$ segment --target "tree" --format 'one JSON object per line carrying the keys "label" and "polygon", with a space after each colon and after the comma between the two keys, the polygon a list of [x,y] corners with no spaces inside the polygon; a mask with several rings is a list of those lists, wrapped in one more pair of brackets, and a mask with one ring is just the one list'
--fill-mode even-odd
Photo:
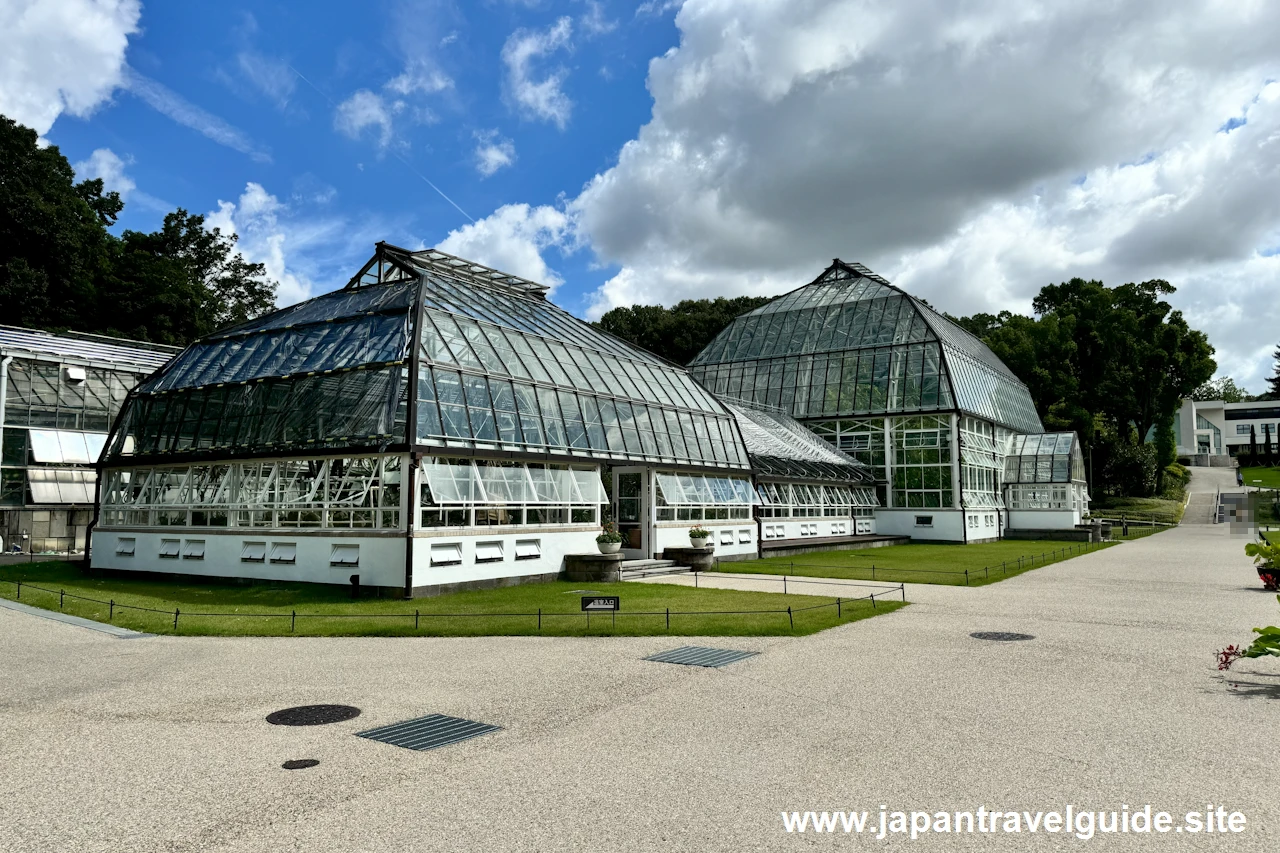
{"label": "tree", "polygon": [[205,227],[204,218],[181,209],[168,214],[158,232],[125,231],[119,238],[109,231],[124,206],[117,193],[104,193],[101,179],[74,182],[74,170],[56,147],[39,148],[35,132],[0,115],[0,317],[4,323],[47,329],[72,329],[181,345],[221,327],[260,315],[273,307],[276,283],[267,278],[264,265],[249,263],[235,248],[237,238]]}
{"label": "tree", "polygon": [[687,364],[703,349],[736,317],[768,303],[771,298],[743,296],[731,299],[720,297],[713,299],[684,300],[669,308],[660,305],[621,307],[606,312],[593,326],[681,365]]}
{"label": "tree", "polygon": [[123,206],[117,193],[103,194],[102,180],[75,182],[74,170],[56,146],[39,147],[35,131],[0,115],[0,316],[6,324],[32,326],[41,328],[79,326],[92,321],[94,307],[93,284],[106,262],[111,237],[106,228],[114,223]]}
{"label": "tree", "polygon": [[1246,390],[1237,386],[1232,377],[1222,377],[1202,384],[1191,393],[1190,398],[1196,401],[1221,401],[1229,403],[1236,403],[1252,399]]}
{"label": "tree", "polygon": [[[956,322],[980,337],[1027,386],[1046,429],[1076,431],[1088,449],[1099,443],[1095,427],[1103,426],[1106,462],[1099,465],[1100,483],[1134,494],[1148,494],[1155,487],[1157,455],[1123,450],[1124,444],[1139,449],[1157,424],[1165,424],[1163,444],[1169,444],[1172,419],[1183,399],[1209,379],[1216,368],[1212,349],[1203,333],[1190,328],[1183,317],[1162,298],[1175,289],[1162,279],[1110,288],[1101,282],[1076,279],[1043,288],[1033,303],[1035,318],[1004,312],[998,315],[978,314]],[[1149,464],[1152,470],[1139,476],[1138,467]],[[1167,446],[1159,458],[1169,456]]]}
{"label": "tree", "polygon": [[1272,355],[1276,362],[1273,371],[1273,375],[1267,378],[1268,390],[1256,399],[1275,400],[1280,400],[1280,344]]}

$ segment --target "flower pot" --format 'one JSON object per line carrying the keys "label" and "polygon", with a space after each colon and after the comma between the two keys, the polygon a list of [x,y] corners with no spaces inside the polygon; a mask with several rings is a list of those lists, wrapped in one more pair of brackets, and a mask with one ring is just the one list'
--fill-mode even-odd
{"label": "flower pot", "polygon": [[611,554],[618,553],[621,547],[622,542],[597,542],[600,554]]}
{"label": "flower pot", "polygon": [[1265,589],[1269,591],[1276,591],[1280,590],[1280,568],[1277,568],[1263,564],[1256,567],[1260,578],[1263,582]]}
{"label": "flower pot", "polygon": [[691,546],[694,548],[704,548],[706,547],[710,537],[702,537],[696,538],[691,536],[690,539]]}

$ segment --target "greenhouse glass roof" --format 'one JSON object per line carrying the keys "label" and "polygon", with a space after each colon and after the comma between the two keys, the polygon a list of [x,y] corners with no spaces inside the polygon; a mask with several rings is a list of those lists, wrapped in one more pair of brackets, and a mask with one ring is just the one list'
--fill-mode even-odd
{"label": "greenhouse glass roof", "polygon": [[683,369],[599,331],[547,301],[544,286],[433,250],[414,252],[379,243],[377,252],[347,287],[217,333],[194,344],[131,394],[112,441],[110,457],[218,456],[399,446],[505,451],[530,455],[645,461],[699,467],[746,469],[748,459],[733,415]]}
{"label": "greenhouse glass roof", "polygon": [[1042,426],[1026,387],[980,340],[921,302],[859,264],[848,264],[837,259],[822,275],[810,283],[734,320],[689,365],[693,375],[719,395],[783,408],[799,419],[960,410],[1021,432],[1041,432]]}
{"label": "greenhouse glass roof", "polygon": [[1073,432],[1014,436],[1005,461],[1004,483],[1017,484],[1062,483],[1084,483],[1086,479],[1083,459],[1078,436]]}
{"label": "greenhouse glass roof", "polygon": [[870,469],[814,434],[793,418],[779,410],[771,411],[739,401],[726,401],[725,404],[737,419],[752,466],[761,480],[835,481],[845,483],[874,484],[874,475]]}

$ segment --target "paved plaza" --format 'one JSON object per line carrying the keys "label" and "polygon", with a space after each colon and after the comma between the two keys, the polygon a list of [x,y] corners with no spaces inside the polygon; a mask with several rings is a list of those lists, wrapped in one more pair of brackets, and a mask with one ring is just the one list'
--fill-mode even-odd
{"label": "paved plaza", "polygon": [[[802,638],[713,638],[701,644],[761,652],[719,670],[644,661],[645,656],[691,642],[688,638],[283,639],[149,638],[128,640],[0,608],[0,849],[7,851],[426,851],[906,849],[1050,850],[1086,844],[1064,835],[1030,834],[963,837],[786,834],[782,810],[889,810],[1118,809],[1124,804],[1181,814],[1211,804],[1247,814],[1247,831],[1237,835],[1095,835],[1087,848],[1268,851],[1280,848],[1280,809],[1273,792],[1280,663],[1243,661],[1227,683],[1214,668],[1213,650],[1280,616],[1227,525],[1188,526],[1084,556],[983,588],[907,587],[912,607]],[[351,736],[355,732],[436,712],[502,726],[502,731],[431,752],[417,752]],[[272,710],[313,703],[344,703],[364,710],[356,720],[307,728],[276,727],[263,721]],[[972,639],[979,630],[1031,633],[1035,640],[1003,643]],[[315,768],[286,772],[282,761],[318,758]]]}

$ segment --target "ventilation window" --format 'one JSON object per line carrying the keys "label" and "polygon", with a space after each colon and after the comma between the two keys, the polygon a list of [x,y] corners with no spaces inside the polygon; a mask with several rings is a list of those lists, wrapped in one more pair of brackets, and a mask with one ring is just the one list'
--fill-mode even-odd
{"label": "ventilation window", "polygon": [[540,540],[536,539],[527,539],[523,540],[517,540],[515,544],[515,560],[527,560],[540,558],[541,554]]}
{"label": "ventilation window", "polygon": [[162,539],[160,546],[159,557],[166,559],[178,559],[180,554],[181,546],[181,541],[176,539]]}
{"label": "ventilation window", "polygon": [[430,552],[430,561],[433,566],[462,564],[462,554],[461,543],[450,543],[432,544]]}
{"label": "ventilation window", "polygon": [[740,529],[738,532],[738,543],[749,543],[751,540],[751,529]]}
{"label": "ventilation window", "polygon": [[182,555],[183,559],[188,560],[203,560],[205,557],[205,548],[206,544],[205,540],[186,540]]}
{"label": "ventilation window", "polygon": [[266,555],[266,542],[242,542],[241,562],[250,563],[264,563]]}
{"label": "ventilation window", "polygon": [[116,554],[119,556],[127,556],[131,557],[135,555],[136,547],[136,538],[117,537]]}
{"label": "ventilation window", "polygon": [[920,527],[933,527],[933,515],[917,515],[915,518],[915,526]]}
{"label": "ventilation window", "polygon": [[500,541],[488,541],[484,542],[478,542],[476,546],[476,563],[502,562],[504,556],[503,549],[503,543]]}
{"label": "ventilation window", "polygon": [[334,567],[357,567],[359,564],[359,545],[351,544],[336,544],[331,546],[331,550],[330,565]]}
{"label": "ventilation window", "polygon": [[733,544],[734,540],[734,532],[730,529],[724,529],[720,531],[720,536],[719,540],[720,544],[725,545]]}
{"label": "ventilation window", "polygon": [[271,547],[270,562],[273,564],[296,564],[296,543],[272,543]]}

